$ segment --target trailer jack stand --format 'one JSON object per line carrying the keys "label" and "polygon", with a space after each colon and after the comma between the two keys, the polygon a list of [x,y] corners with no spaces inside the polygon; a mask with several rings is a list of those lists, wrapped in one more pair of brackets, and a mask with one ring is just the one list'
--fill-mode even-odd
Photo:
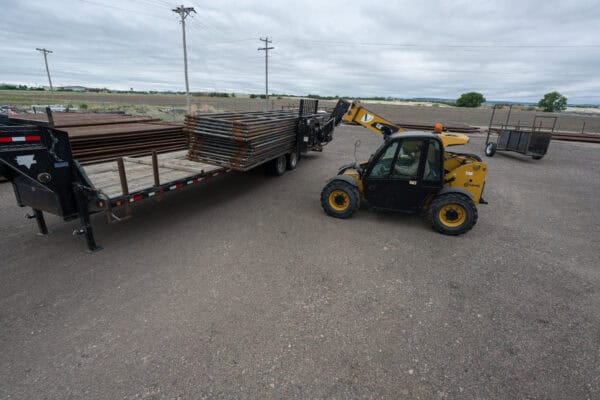
{"label": "trailer jack stand", "polygon": [[91,223],[90,216],[87,205],[85,193],[85,189],[80,185],[75,185],[74,188],[77,206],[81,227],[73,231],[73,235],[85,235],[87,246],[90,252],[95,252],[103,249],[96,244]]}
{"label": "trailer jack stand", "polygon": [[38,226],[40,232],[38,233],[41,235],[46,235],[49,233],[45,220],[44,216],[42,211],[38,209],[33,209],[34,215],[28,214],[25,216],[29,219],[36,219]]}
{"label": "trailer jack stand", "polygon": [[73,230],[73,236],[85,235],[86,240],[88,248],[90,252],[95,252],[103,249],[96,244],[91,225],[86,226],[82,226],[81,228]]}

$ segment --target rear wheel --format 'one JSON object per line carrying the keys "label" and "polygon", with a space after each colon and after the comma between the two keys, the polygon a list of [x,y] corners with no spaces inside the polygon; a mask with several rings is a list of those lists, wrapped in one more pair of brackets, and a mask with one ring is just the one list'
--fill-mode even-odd
{"label": "rear wheel", "polygon": [[339,180],[334,180],[325,186],[321,194],[321,204],[326,213],[332,217],[341,218],[347,218],[354,214],[360,206],[360,195],[357,188],[347,182]]}
{"label": "rear wheel", "polygon": [[286,164],[287,160],[285,155],[283,155],[271,161],[270,169],[273,175],[278,176],[280,176],[284,174],[286,170]]}
{"label": "rear wheel", "polygon": [[294,170],[297,166],[299,160],[299,156],[298,151],[295,151],[287,155],[287,169],[290,170]]}
{"label": "rear wheel", "polygon": [[497,144],[492,142],[490,142],[486,145],[485,150],[485,152],[486,156],[490,157],[494,156],[495,153],[497,148]]}
{"label": "rear wheel", "polygon": [[468,231],[476,224],[478,217],[478,212],[476,207],[472,200],[465,195],[452,193],[450,194],[442,195],[434,199],[431,204],[429,212],[429,216],[433,229],[441,233],[449,235],[459,235]]}

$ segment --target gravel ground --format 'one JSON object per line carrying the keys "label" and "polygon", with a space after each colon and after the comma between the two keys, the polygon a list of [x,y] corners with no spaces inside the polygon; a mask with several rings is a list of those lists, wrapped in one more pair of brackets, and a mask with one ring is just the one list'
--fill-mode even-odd
{"label": "gravel ground", "polygon": [[[600,164],[599,145],[552,142],[548,156],[538,162],[510,152],[486,159],[490,167],[485,197],[491,204],[479,206],[480,221],[466,236],[449,237],[434,233],[421,217],[360,211],[351,220],[327,218],[319,204],[320,189],[341,164],[352,160],[354,140],[362,139],[358,157],[365,158],[379,145],[381,139],[360,127],[341,126],[325,152],[304,157],[297,169],[280,178],[265,177],[260,171],[232,175],[164,196],[160,203],[146,201],[135,206],[132,220],[109,226],[100,215],[93,218],[102,252],[86,254],[83,239],[70,236],[77,224],[48,217],[52,235],[37,237],[35,222],[21,218],[26,210],[16,207],[10,184],[0,185],[0,399],[277,399],[281,398],[492,399],[600,399],[600,313],[599,228]],[[483,138],[475,137],[465,150],[483,154]]]}

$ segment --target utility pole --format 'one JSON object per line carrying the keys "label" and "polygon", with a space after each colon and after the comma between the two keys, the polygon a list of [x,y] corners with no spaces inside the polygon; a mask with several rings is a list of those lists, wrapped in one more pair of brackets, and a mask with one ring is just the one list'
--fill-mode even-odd
{"label": "utility pole", "polygon": [[272,39],[271,41],[268,36],[264,38],[265,39],[261,38],[258,40],[265,42],[265,47],[261,48],[258,48],[259,51],[265,51],[265,85],[266,87],[265,91],[267,105],[268,103],[268,55],[268,51],[274,49],[274,47],[268,47],[269,43],[272,43]]}
{"label": "utility pole", "polygon": [[171,11],[179,14],[181,19],[183,39],[184,65],[185,73],[186,95],[187,112],[191,114],[190,103],[189,89],[188,72],[187,58],[186,37],[185,20],[190,14],[192,12],[197,13],[193,7],[186,7],[182,5]]}
{"label": "utility pole", "polygon": [[54,53],[50,50],[48,50],[44,48],[36,48],[36,50],[42,52],[44,56],[45,64],[46,69],[50,87],[51,94],[53,95],[53,87],[50,75],[47,59],[47,54],[50,53]]}

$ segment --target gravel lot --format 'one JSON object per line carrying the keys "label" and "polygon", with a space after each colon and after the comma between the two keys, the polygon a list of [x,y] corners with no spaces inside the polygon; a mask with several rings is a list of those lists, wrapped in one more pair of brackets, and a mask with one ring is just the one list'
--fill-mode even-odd
{"label": "gravel lot", "polygon": [[[360,211],[352,220],[327,218],[319,204],[320,189],[341,164],[352,160],[354,140],[361,139],[360,158],[366,158],[381,141],[364,128],[341,126],[325,152],[304,158],[297,169],[280,178],[265,177],[260,171],[232,175],[166,196],[161,203],[143,202],[135,206],[133,219],[116,225],[105,224],[103,216],[94,216],[98,240],[105,250],[94,254],[85,253],[83,239],[70,237],[77,224],[47,217],[53,235],[37,237],[35,222],[21,218],[26,210],[16,207],[10,184],[0,184],[0,399],[167,399],[238,398],[537,399],[600,399],[600,271],[598,265],[600,242],[600,145],[552,142],[548,156],[539,162],[511,153],[488,158],[490,172],[478,225],[463,237],[449,237],[434,233],[420,217]],[[483,138],[475,137],[465,150],[483,154]]]}

